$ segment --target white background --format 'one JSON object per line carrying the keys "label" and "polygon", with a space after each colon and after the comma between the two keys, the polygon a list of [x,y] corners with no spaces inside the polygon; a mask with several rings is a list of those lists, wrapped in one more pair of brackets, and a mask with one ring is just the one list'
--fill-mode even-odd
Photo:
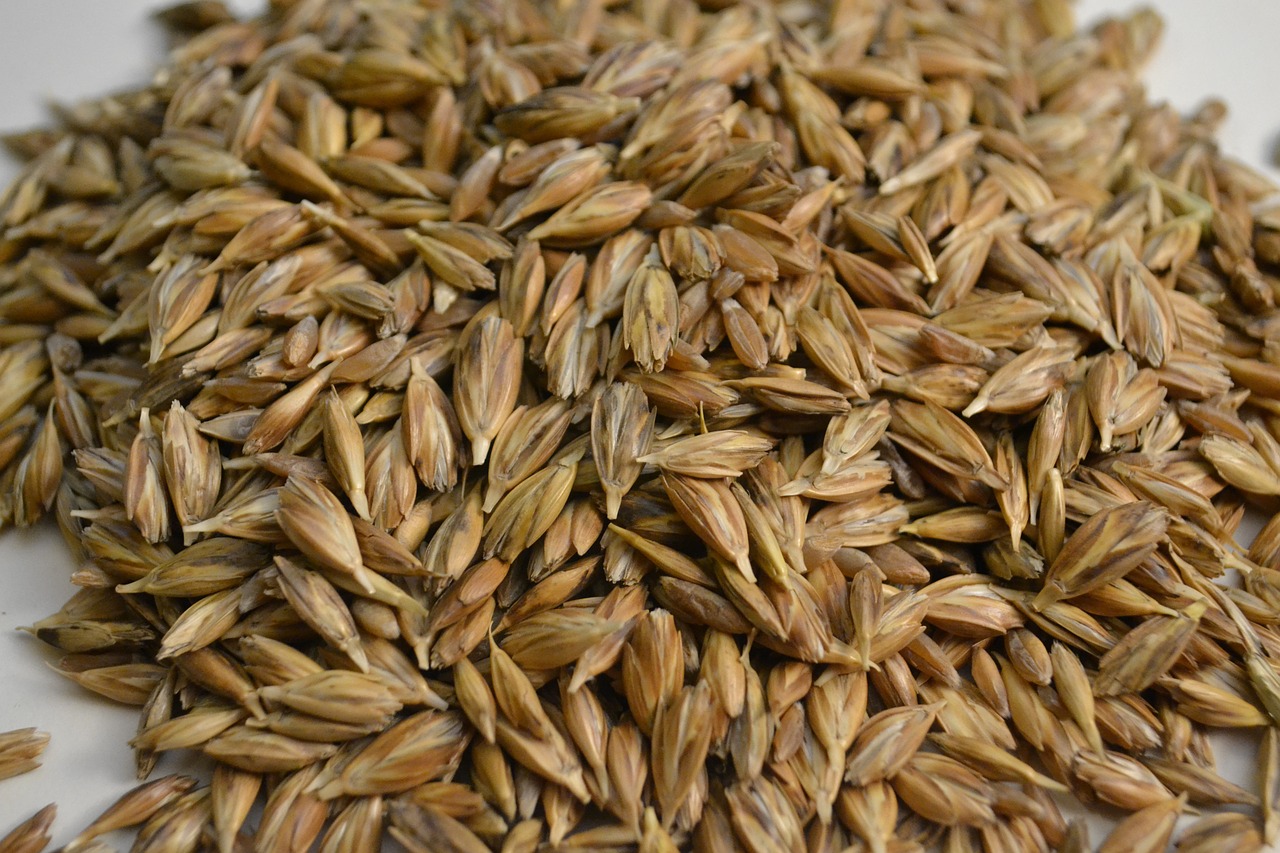
{"label": "white background", "polygon": [[[57,610],[73,590],[66,580],[73,568],[57,534],[50,528],[34,532],[8,531],[0,535],[0,731],[34,724],[54,735],[41,770],[0,783],[0,834],[53,800],[61,807],[54,840],[59,845],[132,784],[133,762],[126,742],[135,729],[137,711],[94,698],[46,667],[57,657],[33,638],[14,630]],[[46,100],[70,101],[146,81],[164,45],[157,29],[145,16],[149,10],[168,4],[145,0],[0,0],[0,133],[41,123]],[[1280,179],[1271,162],[1280,126],[1280,54],[1274,37],[1280,33],[1280,4],[1270,0],[1156,0],[1167,25],[1162,47],[1147,75],[1150,94],[1189,111],[1211,94],[1225,98],[1232,110],[1221,137],[1223,149]],[[1254,756],[1247,742],[1225,742],[1219,751],[1222,773],[1254,787]],[[1106,12],[1132,8],[1132,3],[1113,0],[1086,0],[1079,5],[1079,20],[1087,22]],[[7,182],[15,167],[0,154],[0,181]],[[234,4],[243,10],[255,4],[242,0]],[[162,761],[159,773],[174,768]],[[1095,829],[1095,845],[1103,834]]]}

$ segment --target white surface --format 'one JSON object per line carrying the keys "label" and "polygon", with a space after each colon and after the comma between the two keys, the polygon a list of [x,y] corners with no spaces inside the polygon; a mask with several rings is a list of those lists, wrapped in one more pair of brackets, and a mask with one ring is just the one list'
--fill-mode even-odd
{"label": "white surface", "polygon": [[[36,724],[53,735],[42,769],[17,779],[0,782],[0,835],[44,805],[55,800],[60,808],[54,839],[58,845],[132,784],[133,764],[126,742],[136,726],[136,710],[97,700],[44,666],[57,656],[34,639],[14,630],[57,610],[73,590],[66,580],[73,568],[58,535],[51,528],[29,533],[9,531],[0,536],[0,731]],[[145,12],[164,5],[153,0],[0,0],[0,132],[41,123],[46,99],[68,101],[145,81],[162,49],[162,39]],[[1168,22],[1160,52],[1146,76],[1151,95],[1189,111],[1211,94],[1225,98],[1232,112],[1221,136],[1223,149],[1280,179],[1270,162],[1280,122],[1276,89],[1280,79],[1280,54],[1273,38],[1280,30],[1280,4],[1270,0],[1165,0],[1155,3]],[[1219,752],[1223,773],[1251,787],[1253,756],[1245,739],[1224,743]],[[1079,5],[1080,21],[1091,21],[1103,12],[1130,9],[1134,4],[1109,0],[1087,0]],[[0,156],[0,181],[7,182],[15,166]]]}

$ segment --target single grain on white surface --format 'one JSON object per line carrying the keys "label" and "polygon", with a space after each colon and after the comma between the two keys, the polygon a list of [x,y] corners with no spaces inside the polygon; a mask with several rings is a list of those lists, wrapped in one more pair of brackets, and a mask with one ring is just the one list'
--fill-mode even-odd
{"label": "single grain on white surface", "polygon": [[[74,566],[52,527],[26,532],[7,531],[0,538],[0,731],[34,724],[53,734],[40,770],[0,784],[0,835],[50,801],[60,805],[54,840],[59,845],[132,784],[133,762],[126,742],[136,726],[136,710],[95,699],[45,666],[57,656],[17,628],[54,612],[73,591],[67,579]],[[160,55],[163,41],[146,13],[168,3],[147,0],[0,0],[0,133],[43,122],[46,100],[70,101],[145,81]],[[1274,94],[1280,77],[1280,52],[1274,48],[1274,34],[1280,31],[1280,4],[1272,0],[1160,0],[1154,4],[1168,24],[1162,46],[1146,77],[1151,95],[1189,111],[1211,96],[1222,97],[1232,109],[1220,139],[1224,150],[1280,179],[1272,163],[1280,122],[1280,103]],[[1219,753],[1223,774],[1251,786],[1255,760],[1246,738],[1222,741]],[[1125,0],[1084,0],[1078,7],[1081,22],[1132,8]],[[0,157],[0,183],[14,174],[14,164]],[[231,5],[248,10],[257,4],[242,0]],[[161,762],[159,773],[177,766]],[[1094,842],[1102,838],[1101,825],[1095,829]]]}

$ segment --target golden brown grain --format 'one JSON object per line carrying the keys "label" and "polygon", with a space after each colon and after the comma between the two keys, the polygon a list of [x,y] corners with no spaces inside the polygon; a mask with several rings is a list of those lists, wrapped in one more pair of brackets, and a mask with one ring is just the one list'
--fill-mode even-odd
{"label": "golden brown grain", "polygon": [[[411,850],[750,850],[1087,849],[1047,792],[1128,810],[1101,849],[1163,849],[1183,806],[1262,808],[1203,815],[1177,845],[1254,848],[1275,834],[1280,672],[1276,523],[1244,551],[1232,541],[1248,506],[1271,511],[1280,487],[1280,378],[1274,322],[1280,223],[1267,182],[1217,152],[1218,103],[1186,118],[1146,102],[1137,76],[1161,30],[1148,10],[1077,33],[1069,3],[761,4],[671,2],[468,4],[277,2],[250,20],[200,0],[162,14],[178,42],[150,86],[59,110],[57,126],[6,140],[25,165],[0,200],[0,522],[26,526],[51,513],[74,553],[79,593],[29,632],[63,652],[56,671],[98,693],[143,709],[134,748],[144,775],[162,750],[199,749],[216,763],[210,788],[158,781],[127,794],[75,842],[87,851],[100,831],[140,822],[139,848],[377,849],[385,830]],[[1262,798],[1216,775],[1207,728],[1264,728]],[[26,734],[11,764],[26,768],[43,743]],[[42,846],[50,812],[11,843]]]}

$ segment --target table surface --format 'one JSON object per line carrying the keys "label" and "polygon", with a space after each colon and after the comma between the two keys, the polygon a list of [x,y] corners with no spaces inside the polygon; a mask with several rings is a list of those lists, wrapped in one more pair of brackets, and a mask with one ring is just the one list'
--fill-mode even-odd
{"label": "table surface", "polygon": [[[59,805],[54,842],[60,844],[133,784],[133,761],[126,742],[134,732],[137,711],[95,698],[49,669],[55,653],[17,629],[57,610],[73,590],[67,579],[73,567],[61,540],[51,528],[6,532],[0,535],[0,731],[34,725],[53,734],[42,768],[19,778],[0,782],[0,835],[50,801]],[[67,102],[146,81],[163,49],[163,38],[145,13],[168,4],[147,0],[0,0],[0,133],[42,123],[48,100]],[[1150,95],[1189,111],[1212,95],[1223,98],[1232,109],[1220,137],[1223,149],[1280,180],[1273,163],[1280,126],[1280,109],[1275,88],[1280,82],[1280,52],[1274,48],[1274,34],[1280,32],[1280,4],[1270,0],[1155,0],[1167,23],[1162,47],[1146,75]],[[1222,738],[1218,754],[1223,774],[1252,787],[1255,757],[1249,738]],[[1104,14],[1133,8],[1127,0],[1085,0],[1078,5],[1079,21],[1089,22]],[[8,183],[15,166],[0,154],[0,183]],[[172,759],[162,761],[158,772],[170,772],[183,766]],[[1094,842],[1100,841],[1106,829],[1100,824],[1094,830]],[[257,4],[241,0],[231,5],[250,10]]]}

